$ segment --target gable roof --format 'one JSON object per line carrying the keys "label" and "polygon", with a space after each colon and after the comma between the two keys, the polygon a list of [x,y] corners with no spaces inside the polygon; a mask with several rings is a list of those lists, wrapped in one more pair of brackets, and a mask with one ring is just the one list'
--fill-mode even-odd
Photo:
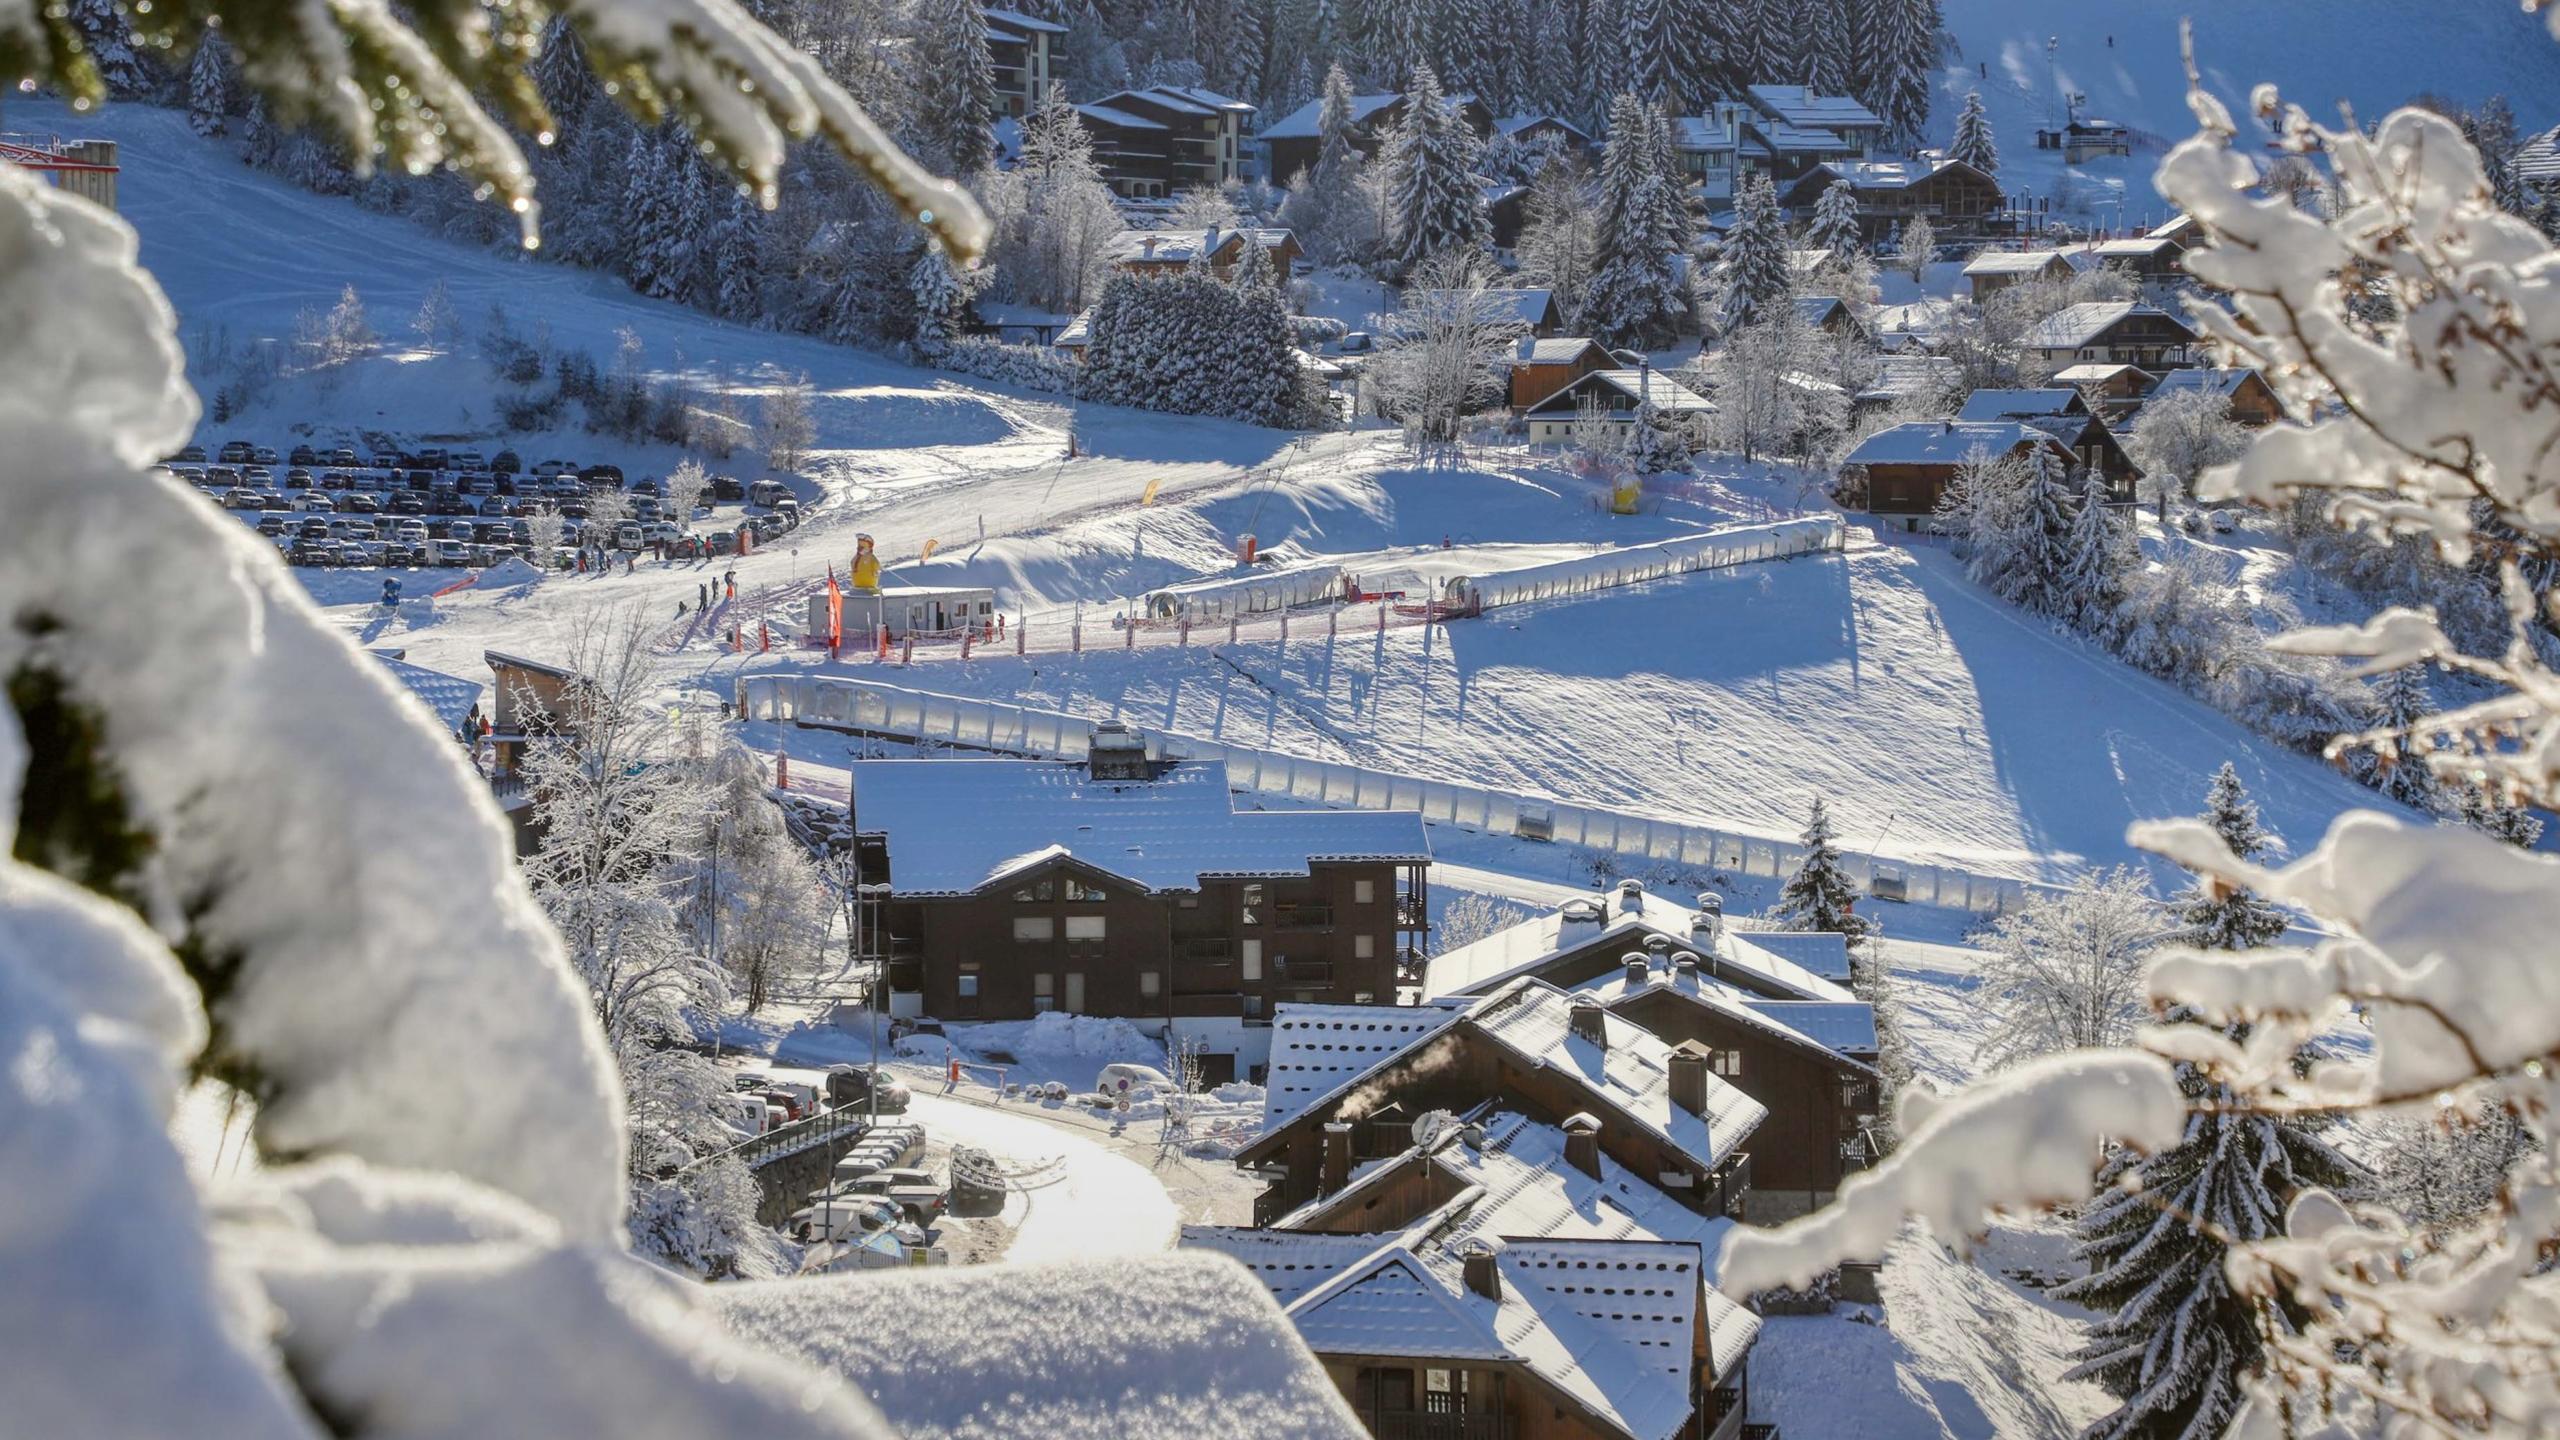
{"label": "gable roof", "polygon": [[1236,811],[1224,761],[1184,761],[1148,781],[1094,781],[1085,767],[1049,760],[971,759],[857,760],[850,767],[856,833],[885,838],[896,896],[958,896],[984,891],[1031,860],[1070,855],[1147,890],[1195,890],[1203,877],[1305,877],[1316,860],[1428,861],[1428,843],[1418,811]]}
{"label": "gable roof", "polygon": [[1033,17],[1015,10],[990,7],[984,7],[981,15],[988,21],[1005,29],[1019,33],[1042,32],[1053,34],[1069,34],[1069,27]]}
{"label": "gable roof", "polygon": [[[1709,955],[1696,938],[1700,912],[1639,889],[1633,911],[1624,907],[1629,892],[1615,892],[1604,906],[1599,899],[1577,900],[1536,915],[1475,942],[1441,953],[1427,961],[1422,993],[1434,997],[1483,994],[1514,978],[1539,973],[1553,963],[1606,946],[1611,953],[1642,947],[1648,937],[1662,936],[1677,950]],[[1727,927],[1711,950],[1715,968],[1735,974],[1737,984],[1754,992],[1805,1000],[1849,1001],[1844,947],[1840,947],[1836,980],[1823,972],[1834,965],[1826,958],[1819,967],[1800,962],[1796,954],[1819,947],[1795,947],[1798,937],[1784,932],[1738,933]]]}
{"label": "gable roof", "polygon": [[2101,258],[2141,258],[2157,254],[2164,250],[2183,249],[2182,243],[2174,237],[2152,234],[2141,237],[2103,241],[2092,247],[2092,253]]}
{"label": "gable roof", "polygon": [[1106,125],[1124,129],[1165,130],[1170,128],[1162,122],[1119,107],[1110,106],[1099,102],[1076,103],[1073,108],[1080,114]]}
{"label": "gable roof", "polygon": [[1836,314],[1849,314],[1846,302],[1835,296],[1821,295],[1797,296],[1793,303],[1799,315],[1807,323],[1818,327],[1826,323]]}
{"label": "gable roof", "polygon": [[2540,184],[2560,182],[2560,125],[2530,137],[2518,147],[2511,159],[2511,166],[2518,176],[2529,183]]}
{"label": "gable roof", "polygon": [[1649,400],[1658,412],[1674,414],[1714,412],[1714,403],[1683,386],[1658,369],[1609,368],[1589,371],[1527,409],[1528,414],[1562,413],[1577,410],[1580,397],[1594,389],[1605,388],[1641,405]]}
{"label": "gable roof", "polygon": [[1507,136],[1514,135],[1543,126],[1550,126],[1562,129],[1587,144],[1592,139],[1587,131],[1563,117],[1550,114],[1523,114],[1503,117],[1496,120],[1494,127],[1496,132]]}
{"label": "gable roof", "polygon": [[1500,1361],[1519,1359],[1488,1322],[1462,1301],[1418,1256],[1401,1244],[1390,1243],[1292,1302],[1286,1311],[1307,1345],[1318,1352]]}
{"label": "gable roof", "polygon": [[2085,399],[2077,389],[2067,386],[2023,389],[1976,389],[1967,396],[1956,418],[1966,421],[1985,421],[2059,415],[2085,415],[2089,414]]}
{"label": "gable roof", "polygon": [[[1871,1068],[1861,1057],[1877,1054],[1872,1007],[1861,1001],[1772,1001],[1751,994],[1703,972],[1649,966],[1642,981],[1631,980],[1626,965],[1608,968],[1572,988],[1616,1010],[1643,997],[1670,996],[1797,1048],[1820,1053],[1828,1063],[1864,1072]],[[1810,1029],[1790,1024],[1791,1018],[1803,1020]]]}
{"label": "gable roof", "polygon": [[2056,250],[1984,250],[1968,261],[1961,272],[1965,276],[1990,275],[2034,275],[2058,266],[2067,271],[2072,268],[2067,258]]}
{"label": "gable roof", "polygon": [[1856,396],[1859,401],[1883,402],[1943,395],[1955,389],[1961,382],[1961,369],[1951,357],[1919,354],[1896,354],[1883,357],[1869,386]]}
{"label": "gable roof", "polygon": [[[1265,127],[1260,133],[1261,139],[1316,139],[1321,137],[1321,117],[1323,102],[1320,96]],[[1350,123],[1355,127],[1366,124],[1383,112],[1399,104],[1404,97],[1400,91],[1351,96]]]}
{"label": "gable roof", "polygon": [[1918,186],[1950,172],[1963,172],[1999,189],[1996,177],[1966,162],[1941,158],[1929,161],[1830,160],[1811,168],[1787,189],[1791,196],[1814,186],[1827,189],[1831,178],[1847,180],[1855,191],[1890,191]]}
{"label": "gable roof", "polygon": [[[1555,318],[1556,307],[1553,291],[1541,288],[1487,288],[1484,293],[1489,300],[1511,311],[1507,321],[1535,329],[1549,323]],[[1451,292],[1423,290],[1411,293],[1423,296],[1443,294]]]}
{"label": "gable roof", "polygon": [[1293,231],[1282,227],[1248,227],[1229,229],[1212,226],[1196,232],[1189,230],[1122,229],[1106,246],[1106,259],[1115,262],[1142,260],[1165,264],[1184,264],[1203,252],[1212,260],[1243,238],[1248,238],[1268,249],[1277,249],[1295,242]]}
{"label": "gable roof", "polygon": [[2147,380],[2154,379],[2151,373],[2129,363],[2082,362],[2061,369],[2052,377],[2055,381],[2073,385],[2103,384],[2128,372]]}
{"label": "gable roof", "polygon": [[1717,116],[1683,116],[1673,118],[1674,149],[1688,151],[1728,150],[1736,148],[1738,141],[1737,133]]}
{"label": "gable roof", "polygon": [[2169,371],[2161,376],[2154,395],[2186,390],[2197,390],[2225,397],[2232,396],[2253,377],[2264,383],[2262,374],[2253,367],[2194,367]]}
{"label": "gable roof", "polygon": [[2070,458],[2062,446],[2046,434],[2021,422],[2004,420],[1993,422],[1915,421],[1896,425],[1869,436],[1843,458],[1842,464],[1958,465],[1978,449],[1996,460],[2023,446],[2040,444],[2053,447],[2066,461]]}
{"label": "gable roof", "polygon": [[1571,1079],[1597,1101],[1661,1139],[1690,1159],[1704,1175],[1728,1159],[1768,1114],[1764,1106],[1735,1087],[1708,1076],[1707,1114],[1694,1114],[1671,1100],[1668,1082],[1669,1045],[1640,1026],[1602,1010],[1604,1048],[1571,1029],[1572,995],[1542,981],[1522,980],[1492,994],[1466,1014],[1467,1025],[1512,1052],[1521,1062]]}
{"label": "gable roof", "polygon": [[457,730],[478,702],[485,687],[474,681],[413,664],[397,655],[377,650],[372,652],[401,685],[424,704],[448,730]]}
{"label": "gable roof", "polygon": [[2132,301],[2100,301],[2072,304],[2038,321],[2026,331],[2019,342],[2029,348],[2044,350],[2075,349],[2090,344],[2124,321],[2138,317],[2165,321],[2193,340],[2196,332],[2182,319],[2158,307]]}
{"label": "gable roof", "polygon": [[1039,1436],[1054,1440],[1254,1440],[1277,1433],[1331,1440],[1367,1440],[1367,1433],[1268,1291],[1237,1266],[1215,1255],[1175,1253],[1056,1265],[950,1266],[717,1285],[697,1292],[729,1330],[750,1342],[831,1371],[867,1393],[899,1434],[911,1440],[985,1440],[1003,1436]]}
{"label": "gable roof", "polygon": [[1303,1110],[1456,1021],[1472,1000],[1425,1002],[1415,1006],[1331,1005],[1285,1002],[1275,1008],[1266,1073],[1265,1130],[1280,1126]]}
{"label": "gable roof", "polygon": [[1595,341],[1585,338],[1524,336],[1516,344],[1513,357],[1514,364],[1565,364],[1579,360],[1588,352],[1596,350],[1607,360],[1608,352]]}
{"label": "gable roof", "polygon": [[1885,122],[1866,106],[1851,97],[1819,94],[1802,85],[1759,84],[1747,86],[1747,95],[1761,112],[1791,124],[1814,127],[1883,129]]}

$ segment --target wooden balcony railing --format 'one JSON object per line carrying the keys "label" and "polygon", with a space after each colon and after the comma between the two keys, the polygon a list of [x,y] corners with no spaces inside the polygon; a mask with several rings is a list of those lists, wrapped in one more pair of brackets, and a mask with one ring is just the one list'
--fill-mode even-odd
{"label": "wooden balcony railing", "polygon": [[1498,1412],[1461,1414],[1414,1411],[1363,1411],[1375,1440],[1511,1440],[1513,1432],[1507,1416]]}
{"label": "wooden balcony railing", "polygon": [[1274,924],[1277,929],[1330,930],[1334,923],[1334,909],[1328,904],[1299,904],[1275,906]]}

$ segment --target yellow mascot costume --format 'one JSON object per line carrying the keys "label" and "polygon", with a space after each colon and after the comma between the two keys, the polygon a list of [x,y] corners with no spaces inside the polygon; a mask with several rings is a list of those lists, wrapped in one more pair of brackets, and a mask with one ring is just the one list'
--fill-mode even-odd
{"label": "yellow mascot costume", "polygon": [[850,578],[854,590],[865,593],[877,593],[879,589],[880,565],[875,553],[873,537],[866,533],[857,535],[857,550],[851,566]]}

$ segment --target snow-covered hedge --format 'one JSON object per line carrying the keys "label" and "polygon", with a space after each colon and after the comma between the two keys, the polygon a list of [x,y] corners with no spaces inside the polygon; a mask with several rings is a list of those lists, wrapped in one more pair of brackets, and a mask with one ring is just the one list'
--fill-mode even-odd
{"label": "snow-covered hedge", "polygon": [[990,338],[971,336],[946,340],[929,347],[916,347],[919,363],[984,379],[1063,395],[1073,393],[1076,380],[1075,366],[1062,356],[1043,347],[1005,344]]}

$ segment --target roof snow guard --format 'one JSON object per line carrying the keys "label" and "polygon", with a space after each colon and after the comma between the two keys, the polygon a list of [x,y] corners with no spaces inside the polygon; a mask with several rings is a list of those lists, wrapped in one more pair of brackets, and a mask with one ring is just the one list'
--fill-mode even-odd
{"label": "roof snow guard", "polygon": [[1196,891],[1204,878],[1305,877],[1314,861],[1427,863],[1431,856],[1420,815],[1411,811],[1236,811],[1224,761],[1182,761],[1152,780],[1096,781],[1084,765],[1038,760],[859,760],[850,767],[857,832],[886,840],[894,895],[904,897],[976,894],[1037,863],[1067,856],[1150,891]]}

